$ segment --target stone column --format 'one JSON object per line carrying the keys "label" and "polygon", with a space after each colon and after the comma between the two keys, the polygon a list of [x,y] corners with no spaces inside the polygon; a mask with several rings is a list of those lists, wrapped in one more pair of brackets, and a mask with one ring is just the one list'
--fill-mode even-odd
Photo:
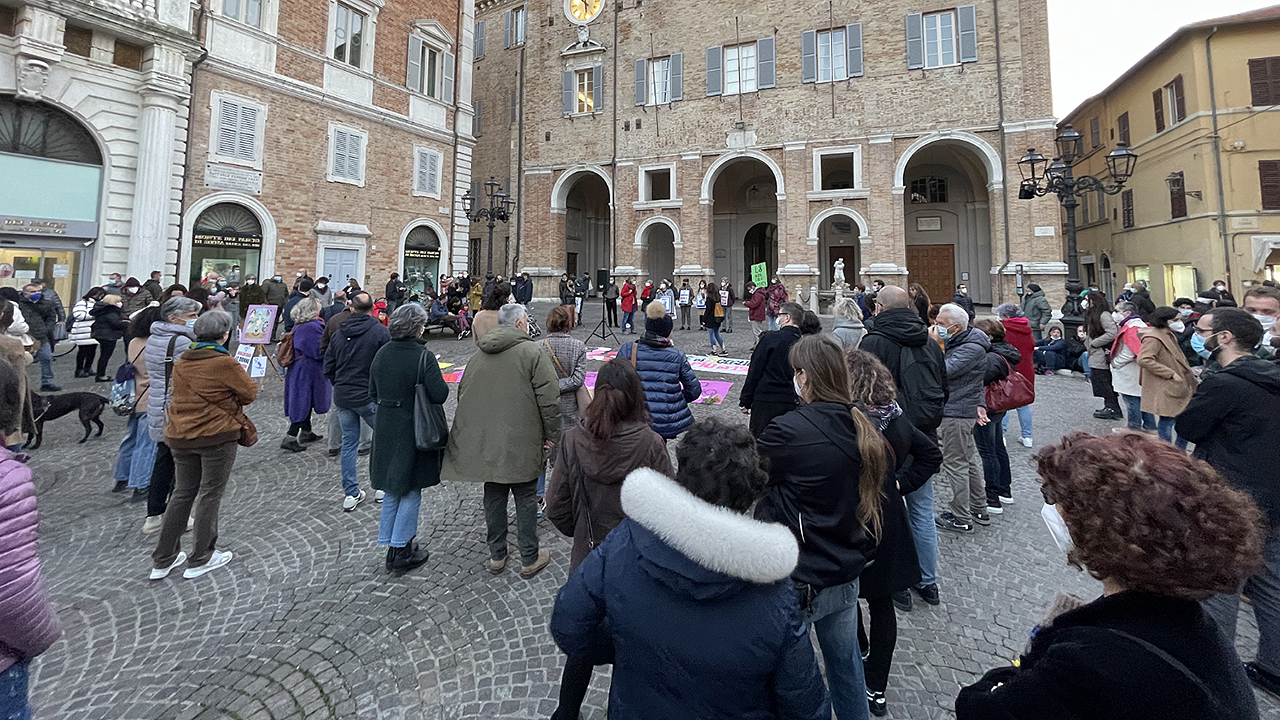
{"label": "stone column", "polygon": [[149,48],[143,64],[145,80],[142,90],[142,106],[139,118],[137,167],[129,253],[128,274],[143,278],[154,270],[166,270],[166,264],[173,199],[172,195],[175,173],[174,160],[177,119],[182,100],[189,91],[185,77],[186,61],[181,51],[158,45]]}

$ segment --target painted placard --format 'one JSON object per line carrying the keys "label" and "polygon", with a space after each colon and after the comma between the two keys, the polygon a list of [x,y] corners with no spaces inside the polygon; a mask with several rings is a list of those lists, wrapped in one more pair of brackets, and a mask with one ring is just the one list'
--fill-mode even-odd
{"label": "painted placard", "polygon": [[765,287],[768,283],[767,263],[758,263],[752,265],[750,269],[752,282],[758,287]]}
{"label": "painted placard", "polygon": [[252,378],[258,378],[265,377],[267,364],[267,356],[258,356],[252,358],[250,362],[249,375]]}
{"label": "painted placard", "polygon": [[269,344],[272,338],[275,320],[278,309],[275,305],[250,305],[247,311],[239,340],[242,344],[253,344],[262,345]]}
{"label": "painted placard", "polygon": [[[693,402],[698,404],[719,405],[728,397],[733,385],[733,381],[719,381],[699,380],[702,387],[702,394]],[[594,390],[597,378],[597,372],[592,371],[585,374],[584,385],[588,388]]]}

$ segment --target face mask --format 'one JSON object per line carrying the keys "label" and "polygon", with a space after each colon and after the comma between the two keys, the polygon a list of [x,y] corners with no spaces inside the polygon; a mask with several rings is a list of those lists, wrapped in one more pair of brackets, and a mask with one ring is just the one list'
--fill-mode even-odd
{"label": "face mask", "polygon": [[255,284],[256,281],[252,279],[245,280],[247,285],[251,285]]}
{"label": "face mask", "polygon": [[27,298],[32,302],[39,302],[43,298],[43,294],[38,292],[32,294]]}
{"label": "face mask", "polygon": [[1181,334],[1185,329],[1185,323],[1179,321],[1169,322],[1169,329],[1177,334]]}
{"label": "face mask", "polygon": [[185,326],[190,329],[194,329],[197,319],[193,318],[185,321]]}
{"label": "face mask", "polygon": [[323,283],[321,283],[316,286],[319,290],[323,292],[327,287],[327,284]]}
{"label": "face mask", "polygon": [[967,295],[967,288],[959,288],[959,293],[963,295]]}
{"label": "face mask", "polygon": [[1189,317],[1192,314],[1193,310],[1184,308],[1179,310],[1180,315],[1185,318]]}
{"label": "face mask", "polygon": [[121,282],[121,278],[117,277],[114,277],[110,279],[110,284],[115,285],[119,285]]}
{"label": "face mask", "polygon": [[1131,285],[1126,285],[1124,289],[1127,292],[1132,292],[1133,290],[1133,286]]}
{"label": "face mask", "polygon": [[1225,285],[1215,285],[1214,287],[1216,291],[1221,291],[1225,289]]}
{"label": "face mask", "polygon": [[1060,551],[1064,553],[1070,553],[1074,548],[1074,544],[1071,538],[1069,530],[1066,524],[1055,505],[1046,504],[1042,507],[1041,514],[1055,543]]}
{"label": "face mask", "polygon": [[1211,352],[1205,348],[1205,339],[1198,333],[1194,333],[1190,339],[1190,344],[1194,352],[1202,358],[1207,359],[1210,357]]}
{"label": "face mask", "polygon": [[298,277],[302,277],[303,275],[303,273],[301,272],[297,272],[296,275]]}
{"label": "face mask", "polygon": [[938,325],[938,337],[944,341],[948,339],[950,335],[949,328],[946,326]]}
{"label": "face mask", "polygon": [[278,275],[272,277],[273,281],[278,282],[282,281],[282,277]]}
{"label": "face mask", "polygon": [[1122,323],[1126,319],[1127,315],[1125,313],[1118,311],[1112,313],[1112,317],[1114,321],[1118,324]]}
{"label": "face mask", "polygon": [[1217,338],[1217,334],[1216,333],[1205,340],[1204,346],[1211,356],[1221,350],[1221,346],[1220,342]]}
{"label": "face mask", "polygon": [[217,283],[219,287],[224,287],[227,285],[226,281],[218,281],[218,283]]}
{"label": "face mask", "polygon": [[802,389],[798,381],[797,376],[793,376],[793,388],[797,397],[803,397]]}
{"label": "face mask", "polygon": [[1263,331],[1266,332],[1270,330],[1276,324],[1276,318],[1272,316],[1260,315],[1254,314],[1253,316],[1262,326]]}

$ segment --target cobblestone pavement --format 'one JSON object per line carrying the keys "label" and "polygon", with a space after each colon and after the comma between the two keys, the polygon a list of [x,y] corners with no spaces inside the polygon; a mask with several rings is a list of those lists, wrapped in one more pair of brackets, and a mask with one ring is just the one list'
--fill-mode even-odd
{"label": "cobblestone pavement", "polygon": [[[479,486],[447,482],[424,493],[420,538],[434,553],[427,566],[400,579],[381,569],[384,553],[375,547],[378,507],[371,500],[351,513],[342,513],[338,464],[319,447],[291,455],[277,448],[284,429],[281,382],[268,379],[250,413],[263,438],[256,447],[241,451],[222,507],[219,545],[236,553],[230,566],[195,580],[146,580],[154,537],[139,532],[146,506],[109,492],[116,445],[124,432],[124,421],[106,412],[107,433],[80,446],[76,420],[64,418],[47,426],[44,446],[33,459],[41,513],[41,555],[65,636],[34,665],[33,694],[37,719],[310,720],[324,718],[547,718],[553,710],[563,659],[546,630],[556,590],[566,580],[570,543],[544,522],[540,536],[553,555],[552,566],[532,581],[487,574]],[[940,542],[941,605],[899,614],[900,634],[888,696],[892,718],[949,718],[958,688],[1017,655],[1041,612],[1059,590],[1096,595],[1100,584],[1067,565],[1041,522],[1029,450],[1010,440],[1016,504],[971,536],[943,535]],[[1075,428],[1107,433],[1111,425],[1088,417],[1095,405],[1083,379],[1039,378],[1034,435],[1036,448]],[[445,361],[463,365],[475,351],[474,341],[436,338],[429,344]],[[735,405],[742,377],[704,374],[704,378],[736,381],[724,405],[695,407],[695,414],[744,418]],[[744,312],[738,312],[735,333],[723,335],[732,356],[747,358],[752,339]],[[609,675],[600,672],[582,717],[603,718]],[[1252,614],[1241,621],[1240,654],[1251,659],[1257,640]],[[66,389],[106,391],[106,386],[67,380],[73,366],[69,355],[56,364]],[[676,332],[676,343],[690,353],[706,352],[705,332]],[[1280,719],[1280,705],[1260,697],[1265,717]],[[585,338],[600,312],[594,304],[577,336]],[[366,465],[362,458],[359,475],[367,487]]]}

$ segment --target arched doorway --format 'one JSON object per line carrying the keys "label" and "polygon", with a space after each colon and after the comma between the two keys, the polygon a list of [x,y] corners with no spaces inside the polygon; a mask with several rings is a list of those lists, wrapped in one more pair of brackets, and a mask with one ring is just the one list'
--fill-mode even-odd
{"label": "arched doorway", "polygon": [[648,279],[653,280],[655,284],[665,279],[673,279],[675,267],[675,248],[676,240],[675,229],[671,221],[665,218],[655,218],[645,222],[638,230],[638,244],[644,248],[646,253],[645,261]]}
{"label": "arched doorway", "polygon": [[837,260],[844,260],[843,270],[846,283],[851,286],[857,284],[861,266],[860,235],[860,228],[851,216],[834,213],[823,220],[818,230],[821,287],[830,289],[833,277],[833,268]]}
{"label": "arched doorway", "polygon": [[993,299],[991,277],[992,259],[988,159],[971,144],[957,140],[943,139],[926,144],[910,154],[902,173],[907,263],[910,282],[919,282],[934,301],[945,302],[951,298],[958,283],[967,283],[972,299],[979,304],[991,304]]}
{"label": "arched doorway", "polygon": [[752,264],[765,263],[770,276],[777,272],[779,265],[777,229],[777,177],[772,168],[761,159],[744,155],[709,172],[716,172],[711,188],[715,277],[731,277],[741,289],[750,280]]}
{"label": "arched doorway", "polygon": [[425,225],[419,225],[409,230],[404,240],[404,248],[402,258],[402,281],[408,289],[410,294],[424,294],[428,287],[434,287],[438,276],[441,253],[439,237],[432,227]]}
{"label": "arched doorway", "polygon": [[97,140],[76,117],[48,103],[17,100],[14,95],[0,95],[0,215],[6,219],[0,226],[0,286],[19,287],[39,278],[49,284],[65,302],[73,302],[91,281],[86,276],[92,266],[93,243],[98,237],[104,160]]}
{"label": "arched doorway", "polygon": [[565,271],[575,278],[589,272],[593,296],[596,289],[596,280],[601,269],[607,274],[612,271],[610,252],[610,190],[604,179],[593,173],[584,173],[572,181],[565,200]]}
{"label": "arched doorway", "polygon": [[211,273],[216,273],[234,283],[240,282],[245,275],[257,275],[259,271],[263,239],[262,225],[254,213],[242,205],[232,202],[214,204],[199,214],[194,222],[188,280],[193,284],[197,284]]}

